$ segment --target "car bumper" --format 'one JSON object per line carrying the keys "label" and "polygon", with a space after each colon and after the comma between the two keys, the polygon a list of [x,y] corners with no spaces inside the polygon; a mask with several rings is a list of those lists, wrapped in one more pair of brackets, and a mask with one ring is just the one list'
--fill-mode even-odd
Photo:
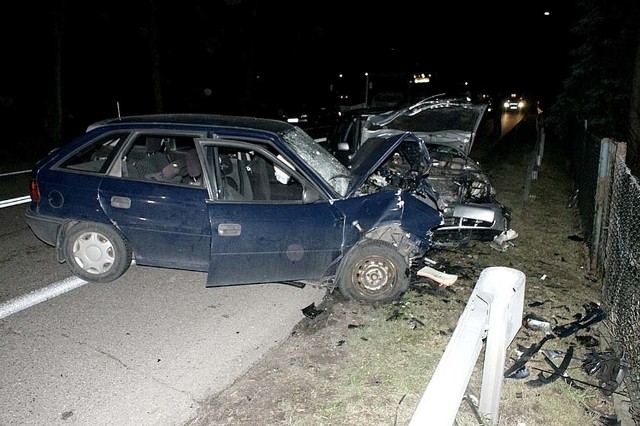
{"label": "car bumper", "polygon": [[35,235],[44,242],[52,246],[56,246],[57,235],[59,227],[64,223],[64,220],[47,216],[41,215],[35,212],[29,207],[28,207],[25,214],[25,219],[27,224]]}
{"label": "car bumper", "polygon": [[435,232],[441,236],[447,235],[452,236],[460,233],[466,235],[471,234],[472,238],[482,241],[490,241],[497,235],[509,229],[510,223],[510,213],[509,209],[499,204],[485,203],[487,204],[476,204],[471,203],[465,204],[455,205],[453,216],[445,219],[445,224],[437,228]]}

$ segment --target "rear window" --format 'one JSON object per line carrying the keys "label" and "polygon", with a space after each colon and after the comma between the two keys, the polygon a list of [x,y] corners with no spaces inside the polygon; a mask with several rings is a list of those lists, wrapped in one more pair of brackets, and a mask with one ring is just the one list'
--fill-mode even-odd
{"label": "rear window", "polygon": [[75,170],[99,174],[105,174],[118,150],[128,135],[128,133],[112,133],[103,136],[89,143],[66,159],[58,166],[63,169]]}

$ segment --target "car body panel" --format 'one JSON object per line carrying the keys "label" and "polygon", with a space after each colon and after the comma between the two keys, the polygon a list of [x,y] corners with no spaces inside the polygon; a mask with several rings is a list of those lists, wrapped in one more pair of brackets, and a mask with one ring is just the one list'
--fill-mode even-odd
{"label": "car body panel", "polygon": [[[110,220],[127,238],[136,256],[136,262],[140,264],[165,267],[177,267],[202,271],[207,271],[208,251],[211,239],[211,230],[205,202],[208,197],[207,191],[201,187],[197,187],[162,184],[157,182],[135,181],[106,177],[101,182],[98,193],[98,197],[104,213]],[[158,247],[166,247],[166,250],[159,250]]]}

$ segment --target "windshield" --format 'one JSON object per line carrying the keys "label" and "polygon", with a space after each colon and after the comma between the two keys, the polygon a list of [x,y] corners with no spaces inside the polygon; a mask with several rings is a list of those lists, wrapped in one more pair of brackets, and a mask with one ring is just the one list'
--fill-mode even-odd
{"label": "windshield", "polygon": [[293,151],[311,168],[331,186],[336,192],[342,196],[346,195],[349,184],[349,173],[348,169],[323,147],[301,129],[297,128],[288,132],[283,135],[284,140]]}

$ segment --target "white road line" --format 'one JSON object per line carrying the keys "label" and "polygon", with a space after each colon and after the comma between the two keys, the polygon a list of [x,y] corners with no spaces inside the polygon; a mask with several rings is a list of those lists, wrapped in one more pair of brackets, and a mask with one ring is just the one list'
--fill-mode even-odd
{"label": "white road line", "polygon": [[2,200],[0,200],[0,208],[2,208],[26,203],[31,201],[30,195],[26,195],[28,196],[24,196],[10,199]]}
{"label": "white road line", "polygon": [[31,172],[31,169],[27,169],[27,170],[18,171],[2,173],[1,172],[0,177],[10,176],[15,175],[29,173]]}
{"label": "white road line", "polygon": [[56,283],[51,284],[43,288],[31,292],[25,295],[17,297],[13,299],[0,304],[0,319],[47,300],[60,295],[66,292],[82,286],[88,283],[88,282],[74,276],[72,276]]}

